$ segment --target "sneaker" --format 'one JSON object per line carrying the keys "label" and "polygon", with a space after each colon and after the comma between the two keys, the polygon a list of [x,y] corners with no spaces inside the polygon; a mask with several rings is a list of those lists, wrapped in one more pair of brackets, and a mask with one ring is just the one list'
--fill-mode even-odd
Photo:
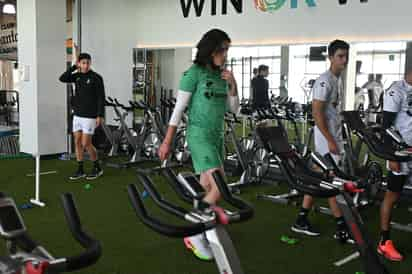
{"label": "sneaker", "polygon": [[377,250],[378,253],[383,256],[387,259],[391,261],[398,261],[398,262],[403,260],[403,256],[398,252],[393,243],[393,241],[389,240],[388,240],[384,243],[386,244],[379,243]]}
{"label": "sneaker", "polygon": [[292,231],[298,233],[303,234],[309,236],[315,237],[320,236],[320,232],[315,228],[307,221],[306,222],[301,224],[297,223],[294,224],[291,228]]}
{"label": "sneaker", "polygon": [[193,252],[196,258],[197,258],[203,261],[210,261],[214,259],[214,257],[212,251],[207,242],[203,234],[199,234],[191,237],[188,237],[184,238],[184,243],[187,249],[188,249]]}
{"label": "sneaker", "polygon": [[86,176],[86,175],[83,170],[79,169],[74,174],[68,178],[73,181],[76,180],[78,180],[82,178],[85,178]]}
{"label": "sneaker", "polygon": [[351,244],[355,244],[355,242],[351,235],[348,231],[344,229],[345,230],[337,230],[334,235],[334,239],[343,244],[347,243]]}
{"label": "sneaker", "polygon": [[96,179],[101,176],[103,175],[103,170],[99,168],[95,167],[91,170],[93,171],[88,175],[87,175],[86,179],[88,180],[92,180]]}

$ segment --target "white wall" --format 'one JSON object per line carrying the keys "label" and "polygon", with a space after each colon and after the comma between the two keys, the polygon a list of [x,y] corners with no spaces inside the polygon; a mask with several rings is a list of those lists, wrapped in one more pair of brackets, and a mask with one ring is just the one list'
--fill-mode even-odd
{"label": "white wall", "polygon": [[20,84],[20,146],[21,151],[35,155],[54,154],[66,151],[66,86],[60,83],[58,79],[60,75],[65,69],[66,47],[65,49],[66,29],[65,15],[66,11],[66,1],[24,0],[17,6],[18,26],[19,37],[18,42],[18,57],[20,69],[27,76]]}
{"label": "white wall", "polygon": [[[135,47],[138,35],[137,30],[137,25],[142,22],[136,15],[138,1],[133,0],[82,0],[82,50],[91,54],[93,59],[93,69],[103,77],[106,91],[106,95],[118,98],[119,102],[126,103],[132,98],[132,68],[133,64],[132,51]],[[112,111],[106,111],[107,120],[111,120],[113,113]]]}
{"label": "white wall", "polygon": [[168,90],[172,89],[175,93],[178,89],[178,86],[183,72],[189,68],[192,64],[192,48],[179,48],[175,49],[166,49],[156,50],[156,58],[158,58],[157,62],[160,68],[158,75],[158,88],[160,91],[160,85]]}
{"label": "white wall", "polygon": [[224,29],[232,37],[234,44],[293,44],[305,42],[328,42],[332,39],[341,38],[351,41],[412,40],[412,30],[410,26],[410,12],[412,8],[412,1],[406,0],[373,0],[363,4],[358,0],[349,1],[344,7],[339,5],[337,0],[316,0],[317,8],[308,8],[304,0],[299,0],[299,8],[290,10],[289,3],[274,13],[266,13],[256,10],[252,0],[243,0],[243,14],[237,14],[230,4],[228,10],[228,15],[219,15],[220,11],[221,1],[217,0],[218,13],[215,17],[210,15],[211,1],[205,0],[204,14],[200,17],[195,17],[193,8],[189,17],[184,19],[179,0],[152,0],[150,1],[140,1],[135,13],[138,36],[136,43],[142,47],[164,47],[193,46],[203,33],[214,27]]}
{"label": "white wall", "polygon": [[[211,0],[205,0],[204,14],[199,18],[194,16],[193,9],[189,18],[183,18],[179,0],[152,0],[148,1],[130,0],[82,0],[82,24],[83,50],[91,53],[94,58],[94,69],[104,77],[107,94],[116,97],[125,102],[132,97],[132,48],[137,46],[155,48],[184,48],[175,51],[174,72],[174,87],[176,91],[182,72],[191,65],[191,49],[206,31],[214,27],[222,28],[231,36],[234,44],[291,44],[315,42],[328,42],[333,39],[340,38],[352,41],[369,41],[412,40],[412,30],[409,23],[412,1],[404,0],[393,0],[389,1],[375,0],[363,4],[355,0],[351,1],[345,6],[339,6],[337,0],[316,0],[317,8],[308,8],[303,0],[299,0],[299,9],[290,9],[288,4],[274,13],[264,13],[255,9],[252,0],[243,0],[243,14],[237,14],[228,1],[228,15],[220,15],[221,0],[217,0],[217,16],[210,16]],[[111,117],[111,112],[107,114]]]}
{"label": "white wall", "polygon": [[175,54],[174,75],[174,80],[175,86],[174,90],[175,94],[178,89],[179,84],[182,73],[188,69],[192,64],[192,48],[179,48],[175,49]]}

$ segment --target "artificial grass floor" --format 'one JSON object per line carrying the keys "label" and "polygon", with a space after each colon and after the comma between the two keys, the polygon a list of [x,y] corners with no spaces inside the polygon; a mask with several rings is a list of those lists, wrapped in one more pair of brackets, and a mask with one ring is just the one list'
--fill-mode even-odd
{"label": "artificial grass floor", "polygon": [[[72,192],[75,196],[84,228],[101,241],[103,246],[103,256],[95,266],[77,273],[90,274],[202,274],[217,273],[215,264],[198,261],[183,247],[182,240],[166,238],[151,231],[138,221],[129,203],[126,191],[126,185],[137,182],[134,169],[121,170],[105,167],[105,175],[92,183],[93,187],[90,191],[83,188],[87,181],[69,182],[67,178],[76,167],[73,161],[42,160],[42,171],[57,171],[57,174],[45,175],[41,177],[41,198],[48,205],[44,208],[35,208],[21,211],[31,235],[56,257],[72,255],[81,250],[67,229],[59,197],[62,192]],[[269,191],[281,192],[284,188],[266,186],[249,188],[242,191],[241,197],[255,205],[255,217],[248,222],[229,226],[228,229],[236,248],[246,274],[269,274],[273,273],[292,274],[309,274],[354,273],[363,270],[359,259],[339,268],[334,267],[331,263],[352,253],[354,247],[349,245],[342,246],[332,239],[335,226],[333,219],[329,216],[313,213],[310,220],[321,229],[322,237],[314,239],[293,234],[289,229],[296,216],[297,208],[278,205],[256,199],[256,194]],[[19,206],[33,197],[34,185],[34,177],[25,176],[34,172],[34,161],[30,159],[0,160],[0,190],[14,197]],[[412,270],[412,256],[411,234],[393,230],[393,238],[406,257],[403,263],[386,263],[392,274],[410,274]],[[364,211],[365,221],[373,239],[377,240],[378,226],[378,208],[374,207]],[[169,198],[175,197],[161,177],[155,177],[155,184]],[[412,221],[412,215],[403,208],[396,210],[394,218],[405,222]],[[283,234],[300,239],[298,245],[286,245],[279,240]],[[0,255],[5,254],[5,245],[1,242]],[[160,211],[154,210],[155,215]]]}

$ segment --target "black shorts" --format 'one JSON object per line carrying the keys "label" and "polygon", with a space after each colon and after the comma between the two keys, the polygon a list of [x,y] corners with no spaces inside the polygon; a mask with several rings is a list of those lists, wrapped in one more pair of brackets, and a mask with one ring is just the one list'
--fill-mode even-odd
{"label": "black shorts", "polygon": [[407,183],[409,176],[407,175],[395,175],[391,172],[389,172],[387,182],[388,186],[387,186],[389,191],[398,193],[402,192],[403,189],[405,184]]}

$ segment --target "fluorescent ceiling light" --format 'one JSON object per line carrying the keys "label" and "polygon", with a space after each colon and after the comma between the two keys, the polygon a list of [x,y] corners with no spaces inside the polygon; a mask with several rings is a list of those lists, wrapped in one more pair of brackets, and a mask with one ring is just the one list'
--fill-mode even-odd
{"label": "fluorescent ceiling light", "polygon": [[14,5],[12,4],[5,4],[3,7],[3,13],[6,14],[16,14],[16,10]]}

